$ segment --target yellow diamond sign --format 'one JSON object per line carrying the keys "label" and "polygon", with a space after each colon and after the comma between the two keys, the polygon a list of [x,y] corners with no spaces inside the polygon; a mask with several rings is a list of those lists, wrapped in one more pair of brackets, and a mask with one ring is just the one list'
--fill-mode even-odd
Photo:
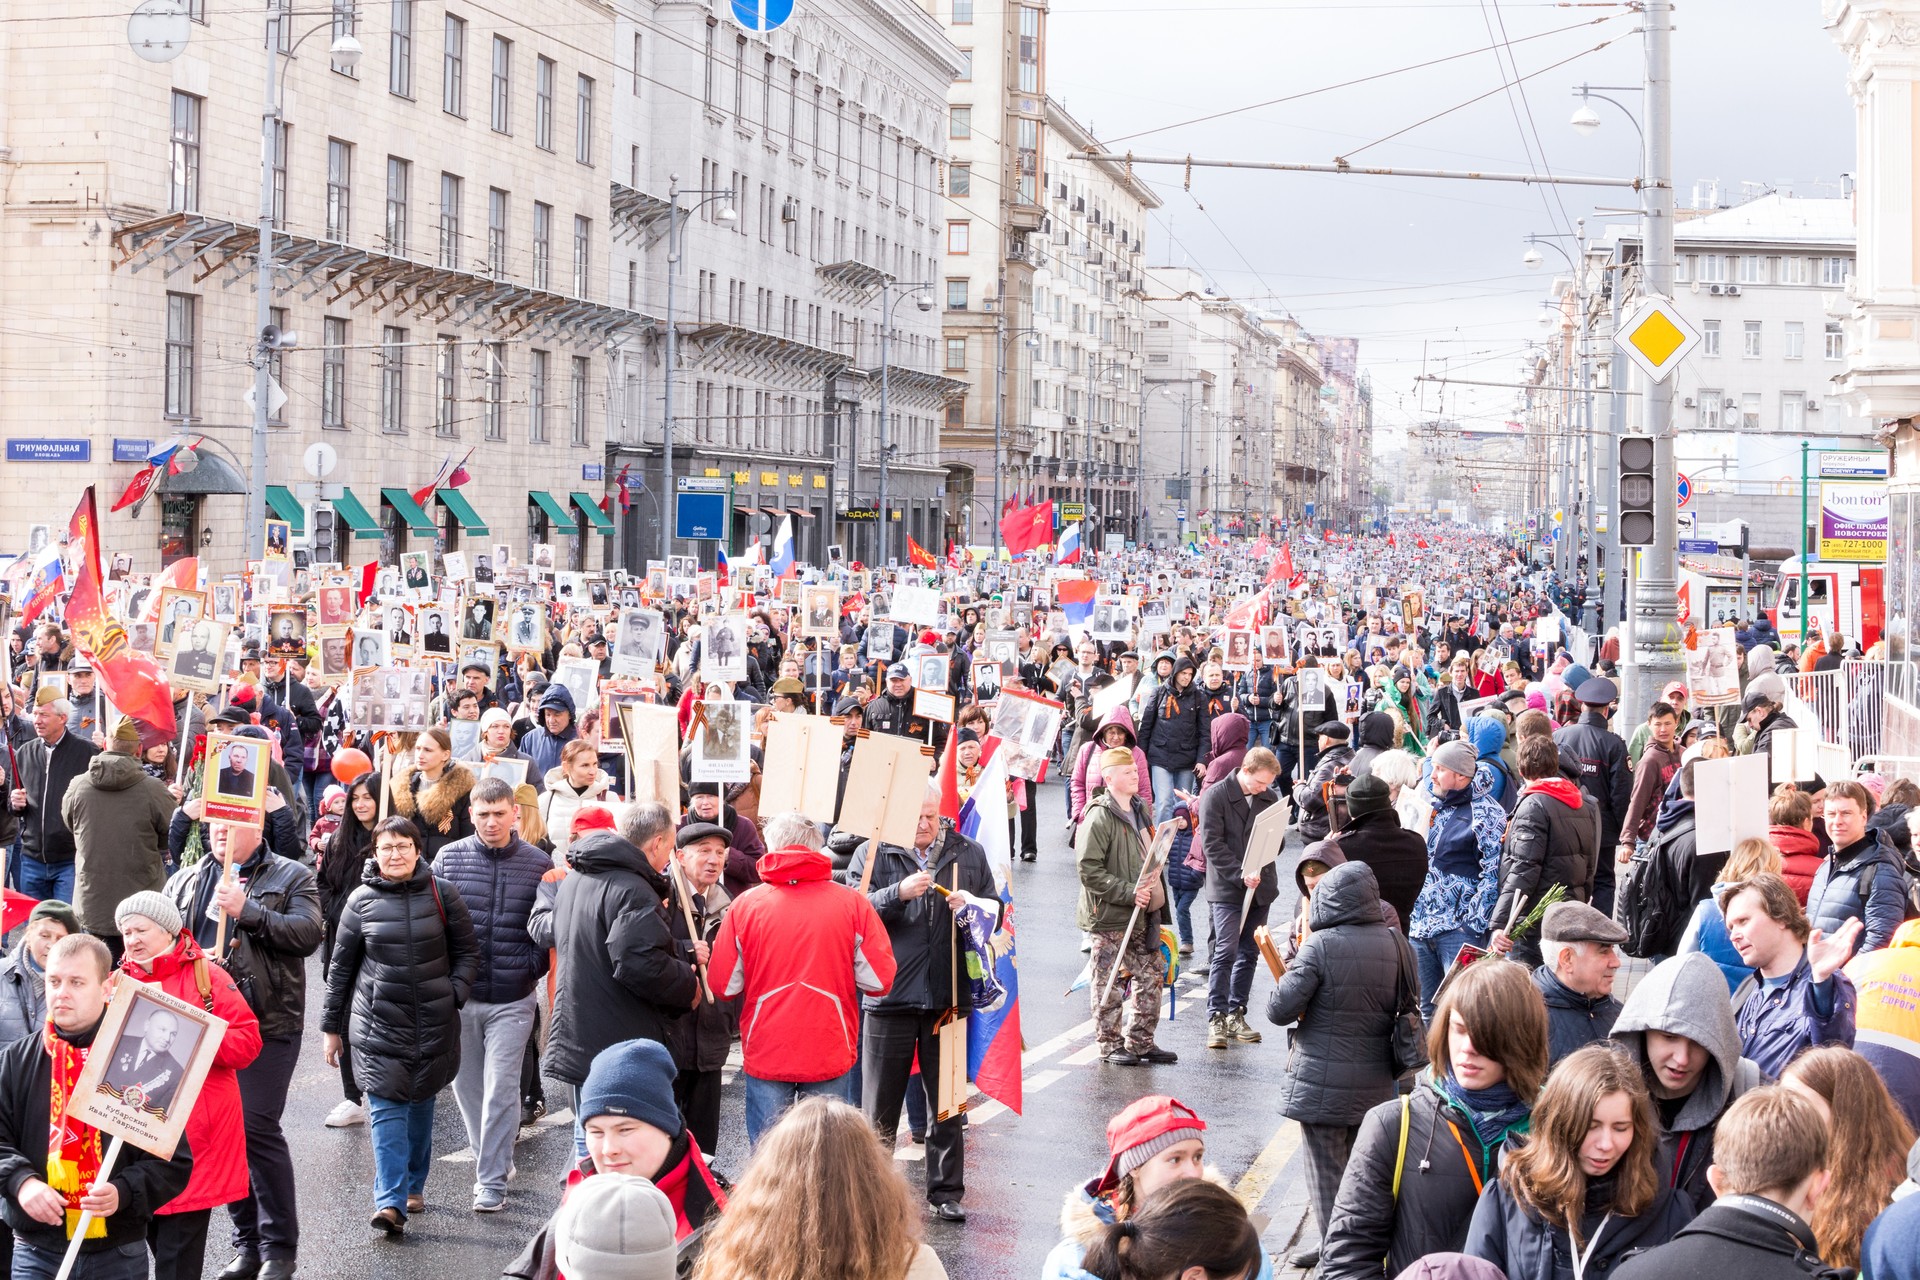
{"label": "yellow diamond sign", "polygon": [[1700,340],[1699,331],[1676,310],[1670,299],[1646,295],[1634,302],[1615,333],[1615,345],[1653,381],[1664,382]]}

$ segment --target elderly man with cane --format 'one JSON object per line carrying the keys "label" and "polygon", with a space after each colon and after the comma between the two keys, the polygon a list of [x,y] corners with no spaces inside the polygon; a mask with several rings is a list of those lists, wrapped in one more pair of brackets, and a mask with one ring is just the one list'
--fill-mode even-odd
{"label": "elderly man with cane", "polygon": [[[1104,1061],[1117,1065],[1172,1064],[1178,1055],[1154,1044],[1165,970],[1159,944],[1159,926],[1167,910],[1164,849],[1156,844],[1151,815],[1139,797],[1139,771],[1131,748],[1108,749],[1099,757],[1104,787],[1088,805],[1075,838],[1080,889],[1078,928],[1091,935],[1092,951],[1090,988],[1098,1049]],[[1131,977],[1131,1016],[1123,1029],[1117,978],[1123,968]]]}

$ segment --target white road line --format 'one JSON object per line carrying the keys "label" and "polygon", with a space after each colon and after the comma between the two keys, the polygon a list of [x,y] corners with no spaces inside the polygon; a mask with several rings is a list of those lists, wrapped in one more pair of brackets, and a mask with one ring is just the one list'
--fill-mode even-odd
{"label": "white road line", "polygon": [[[563,1126],[572,1128],[573,1114],[570,1108],[562,1108],[546,1115],[532,1125],[520,1128],[516,1136],[516,1145],[543,1131]],[[440,1157],[440,1162],[457,1163],[474,1163],[477,1157],[470,1146]]]}

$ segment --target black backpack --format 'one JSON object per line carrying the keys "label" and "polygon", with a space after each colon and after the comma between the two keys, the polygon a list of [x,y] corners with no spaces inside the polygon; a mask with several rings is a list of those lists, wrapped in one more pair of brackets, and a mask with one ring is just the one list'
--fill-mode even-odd
{"label": "black backpack", "polygon": [[[1665,834],[1652,841],[1644,853],[1636,852],[1616,890],[1615,919],[1629,934],[1621,948],[1630,956],[1646,959],[1670,950],[1671,940],[1684,928],[1694,904],[1682,900],[1683,892],[1668,873],[1668,860],[1661,857],[1668,844]],[[1599,856],[1607,856],[1609,851],[1602,849]]]}

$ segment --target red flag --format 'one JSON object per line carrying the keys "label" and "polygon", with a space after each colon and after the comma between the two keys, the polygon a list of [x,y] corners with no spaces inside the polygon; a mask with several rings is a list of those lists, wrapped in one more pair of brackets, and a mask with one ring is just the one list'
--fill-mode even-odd
{"label": "red flag", "polygon": [[466,463],[471,457],[473,450],[469,449],[467,453],[460,461],[449,475],[445,483],[447,487],[456,488],[470,481],[471,477],[466,468]]}
{"label": "red flag", "polygon": [[933,555],[908,535],[906,540],[910,565],[921,568],[938,570],[939,566],[938,562]]}
{"label": "red flag", "polygon": [[1423,550],[1428,549],[1429,544],[1425,538],[1416,538],[1416,547]]}
{"label": "red flag", "polygon": [[1391,533],[1389,533],[1386,538],[1386,542],[1389,547],[1397,547],[1397,542],[1395,536]]}
{"label": "red flag", "polygon": [[1049,500],[1038,505],[1031,510],[1029,532],[1024,550],[1028,550],[1049,544],[1053,538],[1054,504]]}
{"label": "red flag", "polygon": [[15,928],[26,921],[37,901],[11,888],[5,888],[4,893],[4,908],[0,910],[0,931],[9,933]]}
{"label": "red flag", "polygon": [[144,500],[162,471],[159,467],[149,466],[136,475],[110,509],[111,512],[117,512]]}
{"label": "red flag", "polygon": [[1014,508],[1003,516],[999,523],[1002,539],[1007,551],[1011,554],[1017,555],[1027,549],[1026,537],[1030,527],[1029,511],[1023,508]]}
{"label": "red flag", "polygon": [[1279,551],[1275,556],[1266,579],[1267,584],[1284,581],[1290,581],[1296,576],[1289,543],[1283,543]]}
{"label": "red flag", "polygon": [[955,824],[959,822],[961,806],[958,792],[957,773],[957,756],[958,734],[950,735],[949,743],[939,765],[938,783],[941,793],[940,816]]}
{"label": "red flag", "polygon": [[173,738],[177,727],[170,687],[151,657],[132,648],[123,625],[106,609],[102,591],[101,557],[94,489],[87,487],[69,522],[69,541],[76,549],[76,581],[65,614],[77,648],[92,659],[99,680],[112,702],[138,724],[143,748]]}
{"label": "red flag", "polygon": [[374,559],[361,568],[361,583],[357,602],[360,606],[364,606],[374,593],[379,567],[378,561]]}

